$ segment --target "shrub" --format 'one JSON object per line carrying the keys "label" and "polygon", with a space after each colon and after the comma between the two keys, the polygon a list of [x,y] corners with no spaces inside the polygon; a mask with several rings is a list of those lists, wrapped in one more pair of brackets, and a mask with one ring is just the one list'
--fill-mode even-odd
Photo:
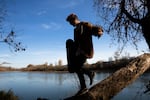
{"label": "shrub", "polygon": [[14,94],[12,90],[8,90],[8,92],[4,91],[0,91],[0,100],[19,100],[19,97],[15,95]]}

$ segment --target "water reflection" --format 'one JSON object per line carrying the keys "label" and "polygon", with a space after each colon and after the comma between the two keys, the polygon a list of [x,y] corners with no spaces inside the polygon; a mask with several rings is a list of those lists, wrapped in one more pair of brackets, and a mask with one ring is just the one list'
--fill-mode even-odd
{"label": "water reflection", "polygon": [[150,94],[146,94],[142,93],[146,90],[146,87],[145,87],[148,82],[150,79],[149,77],[150,73],[144,73],[143,75],[139,77],[136,81],[125,88],[119,93],[117,93],[119,94],[115,96],[112,100],[120,100],[121,97],[121,100],[149,100],[150,96]]}
{"label": "water reflection", "polygon": [[[35,100],[39,97],[47,98],[50,100],[60,100],[66,97],[72,96],[73,95],[78,91],[79,83],[76,74],[65,73],[58,73],[52,72],[54,73],[46,72],[0,72],[0,90],[7,90],[12,89],[16,95],[20,97],[21,100]],[[148,77],[150,74],[148,73],[147,73],[143,75],[137,80],[126,88],[116,96],[112,99],[115,100],[132,100],[136,98],[136,99],[141,100],[141,98],[145,100],[150,97],[150,95],[142,94],[142,96],[137,96],[137,94],[141,94],[141,89],[143,92],[145,83],[149,81]],[[108,72],[100,72],[102,73],[97,73],[94,79],[94,84],[95,84],[102,80],[112,74]],[[90,83],[86,83],[89,88],[88,84]]]}

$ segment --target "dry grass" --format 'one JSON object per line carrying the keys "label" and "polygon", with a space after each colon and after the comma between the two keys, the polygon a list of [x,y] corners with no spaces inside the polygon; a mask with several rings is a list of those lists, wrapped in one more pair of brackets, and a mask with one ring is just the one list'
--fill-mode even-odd
{"label": "dry grass", "polygon": [[0,67],[0,71],[13,71],[17,69],[9,67],[1,66]]}
{"label": "dry grass", "polygon": [[30,64],[25,68],[19,69],[22,71],[67,71],[67,66],[52,66],[44,64],[38,65],[34,65]]}
{"label": "dry grass", "polygon": [[[106,70],[111,70],[109,69],[113,70],[117,70],[121,68],[126,66],[133,58],[129,58],[131,59],[122,59],[115,61],[110,61],[106,62],[102,61],[99,61],[93,64],[90,64],[86,63],[84,67],[91,70],[99,71]],[[6,67],[0,66],[0,71],[68,71],[67,66],[68,65],[57,65],[53,66],[53,65],[44,64],[34,65],[30,64],[25,68],[17,69],[9,67]]]}
{"label": "dry grass", "polygon": [[19,100],[19,97],[15,95],[14,95],[13,91],[9,90],[10,91],[5,92],[7,91],[0,91],[0,100]]}

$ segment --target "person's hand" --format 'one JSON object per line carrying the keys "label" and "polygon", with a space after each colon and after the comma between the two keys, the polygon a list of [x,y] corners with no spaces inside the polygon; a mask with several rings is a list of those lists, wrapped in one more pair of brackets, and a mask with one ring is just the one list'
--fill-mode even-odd
{"label": "person's hand", "polygon": [[103,34],[103,30],[101,29],[99,29],[98,32],[98,38],[100,38]]}

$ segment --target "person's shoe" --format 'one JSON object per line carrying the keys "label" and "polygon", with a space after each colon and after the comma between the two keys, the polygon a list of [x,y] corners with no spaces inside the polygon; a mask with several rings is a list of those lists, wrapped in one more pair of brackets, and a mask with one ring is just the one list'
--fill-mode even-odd
{"label": "person's shoe", "polygon": [[92,85],[95,74],[94,72],[91,72],[90,77],[89,75],[90,81],[90,85]]}

